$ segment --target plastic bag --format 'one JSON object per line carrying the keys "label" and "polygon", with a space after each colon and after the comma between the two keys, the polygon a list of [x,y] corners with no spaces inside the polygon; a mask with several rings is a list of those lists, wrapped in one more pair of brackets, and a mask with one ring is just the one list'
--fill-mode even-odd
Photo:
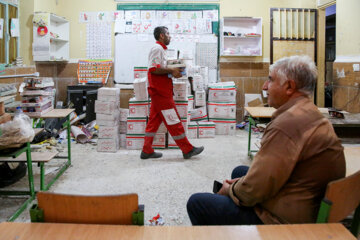
{"label": "plastic bag", "polygon": [[2,133],[0,137],[0,147],[16,145],[17,144],[22,144],[27,142],[31,142],[33,140],[35,133],[33,128],[32,127],[31,119],[26,115],[22,113],[21,114],[17,114],[15,115],[13,120],[0,125],[0,129]]}

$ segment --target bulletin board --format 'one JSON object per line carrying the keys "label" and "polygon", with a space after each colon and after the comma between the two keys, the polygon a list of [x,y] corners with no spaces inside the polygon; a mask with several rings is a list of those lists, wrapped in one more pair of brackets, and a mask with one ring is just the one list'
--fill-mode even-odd
{"label": "bulletin board", "polygon": [[[146,19],[144,22],[144,16],[150,20],[158,15],[162,16],[166,13],[180,19],[179,24],[191,21],[193,23],[193,17],[203,16],[203,14],[214,14],[210,17],[214,17],[210,22],[207,20],[197,22],[204,22],[208,26],[211,24],[211,32],[208,28],[203,32],[197,32],[190,29],[179,31],[166,25],[169,21],[162,21],[154,20],[152,27],[164,25],[169,28],[172,39],[168,48],[183,51],[192,52],[194,64],[199,65],[204,63],[203,59],[196,56],[196,53],[200,51],[202,52],[208,50],[209,53],[213,53],[215,48],[216,60],[218,60],[219,13],[219,4],[157,4],[142,4],[117,4],[117,11],[124,11],[124,16],[126,23],[132,22],[132,27],[135,32],[122,31],[118,33],[115,28],[115,53],[114,74],[116,83],[132,83],[134,79],[134,67],[147,67],[148,63],[148,55],[151,48],[156,43],[153,34],[153,30],[147,31],[144,27],[142,31],[136,31],[136,22],[142,21],[142,27],[146,26]],[[217,65],[209,64],[209,77],[217,78]],[[131,21],[126,20],[132,17]],[[217,16],[213,16],[216,12]]]}

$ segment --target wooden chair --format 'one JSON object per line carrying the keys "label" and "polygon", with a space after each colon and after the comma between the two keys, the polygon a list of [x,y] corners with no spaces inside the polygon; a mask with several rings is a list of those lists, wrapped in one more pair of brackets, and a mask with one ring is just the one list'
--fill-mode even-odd
{"label": "wooden chair", "polygon": [[356,238],[359,232],[360,222],[360,171],[359,171],[345,178],[330,182],[327,187],[324,199],[322,200],[318,215],[317,223],[327,223],[338,222],[344,219],[355,210],[352,222],[351,229],[352,233]]}
{"label": "wooden chair", "polygon": [[39,192],[37,195],[38,204],[33,206],[30,210],[31,220],[33,222],[71,223],[98,224],[144,225],[144,205],[138,205],[138,195],[136,194],[115,195],[109,196],[88,196],[74,195],[60,194],[45,192]]}

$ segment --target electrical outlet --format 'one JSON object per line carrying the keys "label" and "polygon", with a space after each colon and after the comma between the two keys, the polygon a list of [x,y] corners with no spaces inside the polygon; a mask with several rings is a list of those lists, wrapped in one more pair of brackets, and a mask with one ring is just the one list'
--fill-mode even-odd
{"label": "electrical outlet", "polygon": [[353,64],[353,71],[356,72],[360,71],[360,64]]}

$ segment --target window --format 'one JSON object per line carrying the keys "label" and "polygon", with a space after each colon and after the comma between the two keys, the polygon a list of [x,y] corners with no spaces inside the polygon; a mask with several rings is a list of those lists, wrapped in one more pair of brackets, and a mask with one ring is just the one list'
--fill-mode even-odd
{"label": "window", "polygon": [[10,1],[0,0],[0,27],[1,25],[0,34],[0,63],[4,63],[9,64],[15,61],[18,55],[19,47],[19,40],[18,33],[11,34],[11,26],[15,27],[19,31],[18,27],[19,23],[15,23],[14,19],[18,19],[18,7],[16,3],[12,3],[15,1]]}

